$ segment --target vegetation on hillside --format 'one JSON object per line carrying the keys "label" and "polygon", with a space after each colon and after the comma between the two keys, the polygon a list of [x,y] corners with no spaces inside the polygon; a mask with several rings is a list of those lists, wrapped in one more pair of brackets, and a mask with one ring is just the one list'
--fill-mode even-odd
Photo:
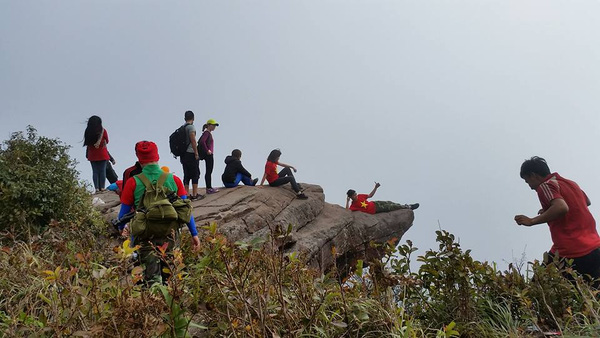
{"label": "vegetation on hillside", "polygon": [[171,277],[167,284],[146,288],[140,284],[141,268],[134,266],[131,256],[135,250],[127,240],[114,248],[106,230],[110,228],[90,207],[90,197],[78,181],[73,162],[66,154],[67,147],[58,141],[39,137],[31,127],[27,136],[16,132],[0,151],[0,213],[1,217],[0,284],[0,336],[39,336],[182,337],[187,336],[276,337],[542,337],[549,331],[578,336],[600,336],[599,304],[596,293],[578,278],[572,283],[562,277],[563,272],[553,266],[543,267],[537,262],[510,266],[507,271],[499,271],[492,265],[474,260],[468,250],[463,250],[451,234],[443,230],[436,233],[439,247],[416,258],[422,263],[418,271],[411,271],[410,263],[416,250],[409,241],[399,246],[394,240],[377,246],[386,253],[383,261],[357,262],[355,274],[349,279],[341,278],[335,268],[324,276],[307,267],[301,254],[282,254],[276,248],[288,239],[291,229],[274,229],[270,237],[249,243],[232,243],[219,233],[217,223],[202,229],[201,250],[193,252],[185,240],[169,260],[160,247],[156,250],[168,261]]}

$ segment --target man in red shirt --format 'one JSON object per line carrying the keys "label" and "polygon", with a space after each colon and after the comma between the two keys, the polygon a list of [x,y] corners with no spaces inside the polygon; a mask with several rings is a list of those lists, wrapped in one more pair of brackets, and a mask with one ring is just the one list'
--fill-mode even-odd
{"label": "man in red shirt", "polygon": [[349,209],[353,211],[360,211],[371,214],[386,212],[402,209],[409,209],[413,210],[419,207],[419,203],[411,204],[400,204],[389,201],[369,201],[366,199],[373,197],[380,185],[377,181],[374,188],[369,195],[363,194],[357,194],[356,191],[351,189],[347,191],[346,209]]}
{"label": "man in red shirt", "polygon": [[536,191],[542,207],[537,216],[531,218],[524,215],[516,215],[514,219],[518,225],[531,226],[538,224],[548,223],[553,243],[549,254],[550,258],[556,257],[573,259],[573,269],[584,275],[589,275],[592,279],[600,278],[600,237],[596,229],[596,223],[588,208],[591,203],[587,196],[574,181],[563,178],[557,173],[551,173],[546,161],[542,158],[535,156],[522,164],[520,174],[531,189]]}

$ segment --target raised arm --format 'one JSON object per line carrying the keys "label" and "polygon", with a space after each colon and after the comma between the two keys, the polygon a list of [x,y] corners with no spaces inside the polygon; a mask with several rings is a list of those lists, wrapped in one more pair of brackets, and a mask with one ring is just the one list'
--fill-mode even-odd
{"label": "raised arm", "polygon": [[376,182],[374,187],[370,194],[368,195],[368,199],[369,198],[373,197],[377,190],[380,186],[380,184]]}
{"label": "raised arm", "polygon": [[349,207],[350,197],[347,197],[346,200],[346,204],[345,208],[348,209],[349,209]]}

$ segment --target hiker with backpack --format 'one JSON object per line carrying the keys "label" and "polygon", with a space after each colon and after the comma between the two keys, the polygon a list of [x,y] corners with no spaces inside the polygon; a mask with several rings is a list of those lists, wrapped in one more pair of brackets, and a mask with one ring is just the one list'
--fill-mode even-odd
{"label": "hiker with backpack", "polygon": [[213,119],[209,119],[203,127],[203,133],[198,142],[198,146],[200,153],[200,159],[205,161],[206,167],[205,177],[206,189],[206,193],[210,194],[220,191],[212,187],[212,181],[211,177],[214,166],[214,141],[212,135],[212,131],[214,131],[219,124]]}
{"label": "hiker with backpack", "polygon": [[171,252],[176,244],[180,226],[186,223],[192,237],[192,245],[196,250],[200,244],[194,218],[191,213],[192,208],[183,184],[178,177],[161,169],[158,164],[159,156],[156,143],[148,141],[139,141],[135,147],[136,155],[142,167],[142,173],[130,178],[126,183],[121,195],[121,208],[119,214],[119,219],[123,219],[134,207],[136,212],[129,226],[129,231],[125,230],[125,226],[121,224],[117,225],[119,229],[125,235],[131,234],[134,239],[134,245],[139,245],[139,259],[144,268],[144,281],[149,285],[156,282],[162,282],[163,262],[157,254],[156,247],[167,244],[167,253]]}
{"label": "hiker with backpack", "polygon": [[175,157],[180,157],[180,161],[182,165],[184,174],[183,177],[183,183],[189,194],[190,190],[189,184],[191,180],[192,188],[190,198],[192,201],[204,197],[198,193],[198,183],[200,175],[199,162],[200,159],[196,139],[196,129],[193,123],[195,118],[193,111],[186,111],[184,114],[185,123],[169,136],[169,143],[171,151]]}
{"label": "hiker with backpack", "polygon": [[223,174],[222,175],[222,179],[223,183],[226,188],[232,188],[237,186],[241,182],[248,186],[255,186],[259,178],[252,179],[252,175],[242,166],[241,160],[242,152],[238,149],[234,149],[231,154],[232,155],[226,157],[225,162],[226,166]]}
{"label": "hiker with backpack", "polygon": [[[292,171],[297,172],[296,168],[288,164],[286,164],[278,161],[282,153],[279,149],[275,149],[270,152],[265,165],[265,172],[262,178],[260,185],[263,185],[265,180],[267,180],[270,186],[275,187],[290,183],[293,190],[297,193],[296,197],[300,199],[305,199],[309,198],[305,194],[301,192],[301,187],[296,181]],[[281,166],[285,168],[278,173],[277,166]]]}

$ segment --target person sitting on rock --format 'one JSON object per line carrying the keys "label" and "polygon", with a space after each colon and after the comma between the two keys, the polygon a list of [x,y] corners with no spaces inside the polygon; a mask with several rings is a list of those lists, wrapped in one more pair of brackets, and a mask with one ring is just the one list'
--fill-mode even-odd
{"label": "person sitting on rock", "polygon": [[347,191],[346,209],[350,209],[352,211],[361,211],[366,213],[373,214],[394,211],[394,210],[407,209],[414,210],[419,207],[419,203],[411,204],[400,204],[389,201],[368,201],[368,198],[373,197],[380,185],[377,181],[374,188],[370,194],[357,194],[356,191],[351,189]]}
{"label": "person sitting on rock", "polygon": [[[292,171],[297,172],[296,168],[290,165],[280,162],[279,159],[281,155],[281,151],[278,149],[273,149],[269,155],[265,167],[265,172],[261,181],[260,185],[263,185],[264,181],[267,180],[270,186],[275,187],[290,183],[293,190],[297,193],[296,197],[300,199],[307,199],[308,197],[303,193],[302,193],[299,185],[296,181]],[[277,166],[281,166],[285,168],[278,173]]]}
{"label": "person sitting on rock", "polygon": [[252,179],[252,175],[242,166],[241,160],[242,152],[238,149],[234,149],[231,154],[232,155],[226,157],[224,161],[226,165],[222,178],[223,183],[226,188],[232,188],[237,186],[241,182],[248,186],[255,186],[259,178]]}

